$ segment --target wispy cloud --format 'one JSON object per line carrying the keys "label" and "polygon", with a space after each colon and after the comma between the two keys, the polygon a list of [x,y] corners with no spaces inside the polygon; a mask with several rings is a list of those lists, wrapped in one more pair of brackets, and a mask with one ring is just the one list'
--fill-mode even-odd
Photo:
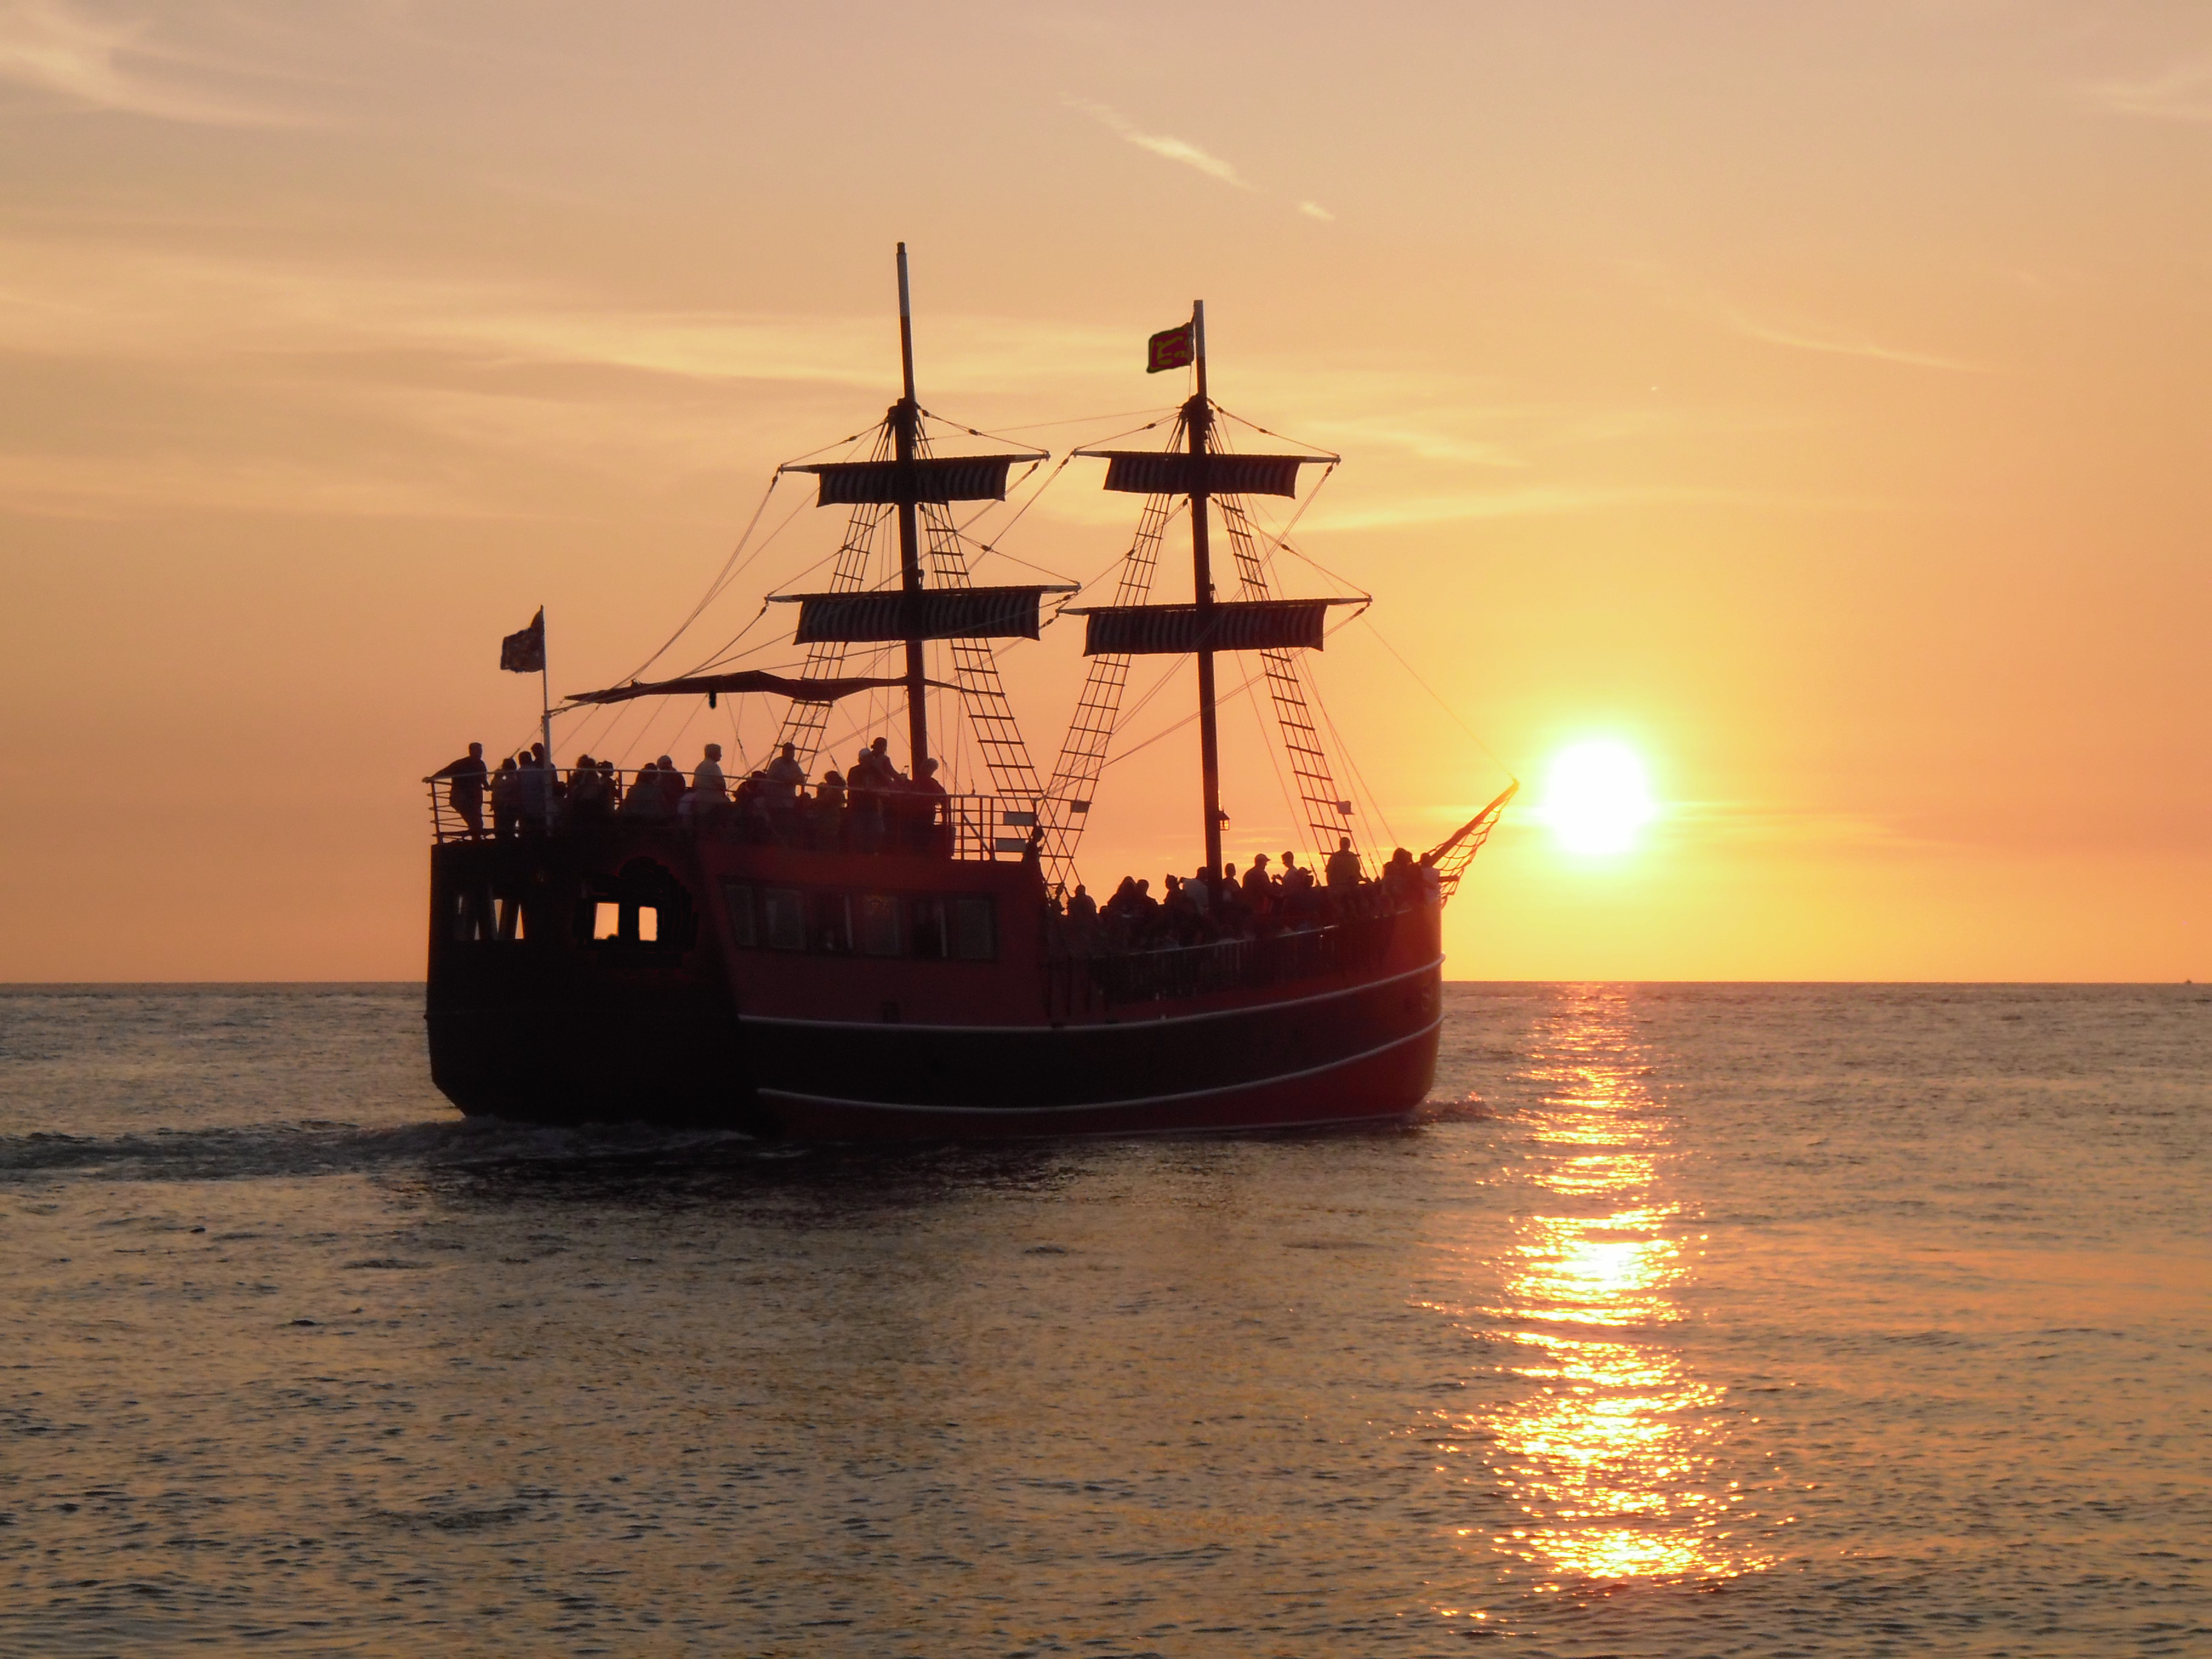
{"label": "wispy cloud", "polygon": [[192,68],[243,74],[242,66],[222,64],[163,46],[151,39],[149,24],[93,17],[60,0],[0,0],[0,81],[58,98],[75,106],[186,123],[245,127],[305,125],[304,118],[201,86],[187,85],[177,71]]}
{"label": "wispy cloud", "polygon": [[1316,203],[1310,200],[1303,200],[1297,204],[1297,211],[1303,216],[1323,222],[1334,222],[1336,216]]}
{"label": "wispy cloud", "polygon": [[1791,349],[1830,355],[1853,356],[1913,367],[1965,373],[1987,373],[1985,366],[1937,354],[1892,346],[1870,340],[1796,326],[1784,326],[1754,318],[1732,307],[1723,307],[1723,316],[1730,327],[1747,337]]}
{"label": "wispy cloud", "polygon": [[1430,494],[1362,501],[1344,497],[1322,502],[1304,522],[1311,530],[1376,529],[1507,519],[1548,518],[1667,503],[1701,503],[1750,507],[1876,513],[1894,505],[1869,498],[1825,497],[1726,488],[1562,483]]}
{"label": "wispy cloud", "polygon": [[0,509],[41,518],[122,520],[155,511],[221,511],[355,518],[513,518],[518,509],[511,503],[489,503],[422,477],[386,476],[338,464],[319,465],[270,456],[216,456],[203,453],[103,457],[0,452]]}
{"label": "wispy cloud", "polygon": [[1158,156],[1183,164],[1222,182],[1241,189],[1250,190],[1255,187],[1241,177],[1234,165],[1189,141],[1172,136],[1144,132],[1114,108],[1100,103],[1072,98],[1062,99],[1066,106],[1091,117],[1128,142]]}
{"label": "wispy cloud", "polygon": [[[276,365],[289,357],[410,351],[487,368],[544,366],[616,370],[700,382],[756,380],[880,389],[896,366],[889,319],[605,307],[552,285],[453,280],[432,275],[125,249],[100,241],[0,241],[0,353],[173,362],[223,356]],[[1073,372],[1104,374],[1127,368],[1132,348],[1119,330],[981,316],[931,316],[918,343],[927,380],[941,393],[999,388]]]}
{"label": "wispy cloud", "polygon": [[2177,65],[2148,78],[2100,82],[2079,88],[2080,96],[2087,102],[2110,112],[2138,118],[2193,124],[2212,124],[2212,62],[2199,62]]}

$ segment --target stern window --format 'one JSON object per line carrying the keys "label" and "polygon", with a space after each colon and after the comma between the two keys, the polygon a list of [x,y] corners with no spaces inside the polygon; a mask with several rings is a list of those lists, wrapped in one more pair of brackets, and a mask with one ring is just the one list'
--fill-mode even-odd
{"label": "stern window", "polygon": [[837,893],[820,893],[814,896],[813,948],[824,954],[849,954],[853,947],[850,902],[847,895]]}
{"label": "stern window", "polygon": [[806,945],[805,913],[800,894],[793,889],[765,889],[761,892],[763,931],[766,945],[772,950],[802,951]]}
{"label": "stern window", "polygon": [[994,903],[989,897],[954,899],[950,905],[950,955],[963,960],[988,960],[995,957]]}
{"label": "stern window", "polygon": [[723,886],[733,943],[742,948],[754,948],[757,941],[752,887],[747,884],[729,882]]}
{"label": "stern window", "polygon": [[902,947],[899,907],[896,899],[882,895],[863,895],[858,899],[859,943],[861,951],[871,956],[894,957],[900,955]]}

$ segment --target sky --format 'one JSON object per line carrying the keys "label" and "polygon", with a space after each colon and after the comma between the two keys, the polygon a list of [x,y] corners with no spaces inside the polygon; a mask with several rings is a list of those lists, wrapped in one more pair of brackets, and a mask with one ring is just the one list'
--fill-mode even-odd
{"label": "sky", "polygon": [[[1311,666],[1383,842],[1428,846],[1517,777],[1524,788],[1449,911],[1449,975],[1483,979],[2172,980],[2212,977],[2212,684],[2203,642],[2212,605],[2212,12],[2200,6],[2002,3],[1245,5],[559,3],[108,4],[0,0],[0,676],[17,732],[0,752],[0,979],[408,979],[422,973],[428,870],[424,775],[479,738],[496,755],[533,734],[538,683],[497,671],[498,640],[546,606],[556,691],[618,682],[666,640],[738,548],[779,464],[871,426],[898,389],[892,246],[911,246],[922,402],[943,416],[1055,451],[1145,422],[1188,393],[1183,376],[1144,374],[1144,339],[1206,301],[1213,394],[1238,416],[1342,456],[1276,562],[1289,592],[1372,593]],[[1082,856],[1093,886],[1199,862],[1189,669],[1127,716]],[[1133,505],[1073,463],[1023,514],[977,580],[1091,580],[1127,548]],[[834,547],[840,526],[785,481],[745,544],[752,561],[660,665],[690,667]],[[1589,739],[1640,757],[1658,810],[1627,852],[1577,853],[1545,820],[1547,767]],[[1252,692],[1224,705],[1230,857],[1296,845]],[[1006,655],[1033,752],[1055,753],[1083,666],[1066,623]],[[623,761],[764,735],[769,714],[682,708],[602,751]],[[1171,538],[1159,597],[1188,594],[1186,552]]]}

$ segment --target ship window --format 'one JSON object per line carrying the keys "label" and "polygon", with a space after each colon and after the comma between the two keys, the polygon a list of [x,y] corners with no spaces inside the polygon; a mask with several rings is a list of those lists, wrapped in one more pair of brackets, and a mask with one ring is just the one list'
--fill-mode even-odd
{"label": "ship window", "polygon": [[617,902],[598,901],[594,905],[592,938],[595,941],[617,940],[620,935],[621,905]]}
{"label": "ship window", "polygon": [[849,954],[853,947],[850,900],[847,895],[837,893],[818,893],[813,896],[813,923],[811,943],[813,950],[828,954]]}
{"label": "ship window", "polygon": [[728,882],[723,885],[733,942],[741,948],[753,948],[757,942],[752,887],[747,884]]}
{"label": "ship window", "polygon": [[656,907],[641,904],[638,910],[637,939],[641,943],[654,943],[658,941],[659,914]]}
{"label": "ship window", "polygon": [[912,904],[911,955],[933,960],[946,956],[945,904],[942,900],[933,898],[916,898]]}
{"label": "ship window", "polygon": [[950,953],[956,957],[971,960],[989,960],[995,956],[994,902],[988,897],[955,899],[950,905]]}
{"label": "ship window", "polygon": [[862,895],[858,900],[859,948],[866,954],[881,957],[900,955],[901,950],[900,908],[896,899],[883,895]]}
{"label": "ship window", "polygon": [[761,890],[763,933],[768,948],[783,951],[803,951],[805,946],[805,925],[801,896],[795,890],[770,888]]}

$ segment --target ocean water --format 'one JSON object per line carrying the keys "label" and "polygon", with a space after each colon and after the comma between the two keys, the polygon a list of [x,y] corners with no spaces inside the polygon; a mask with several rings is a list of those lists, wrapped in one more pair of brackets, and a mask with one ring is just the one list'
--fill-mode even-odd
{"label": "ocean water", "polygon": [[857,1152],[632,1132],[555,1133],[462,1122],[428,1087],[415,988],[12,988],[0,1005],[0,1654],[1635,1655],[2212,1655],[2212,994],[2198,988],[1499,986],[1453,987],[1437,1093],[1417,1125],[1382,1133]]}

